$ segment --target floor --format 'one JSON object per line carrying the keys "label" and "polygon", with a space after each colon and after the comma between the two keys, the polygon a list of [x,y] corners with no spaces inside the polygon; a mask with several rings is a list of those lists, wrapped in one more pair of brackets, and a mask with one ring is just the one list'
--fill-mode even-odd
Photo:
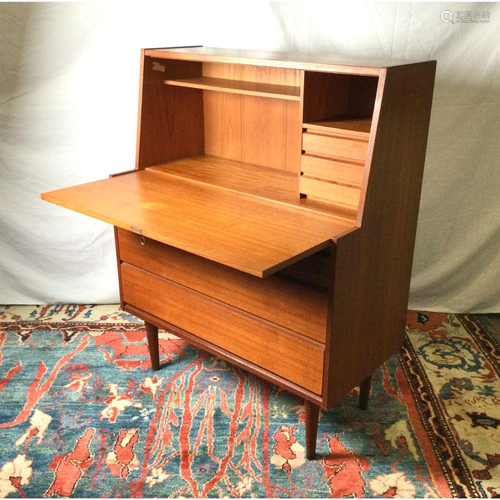
{"label": "floor", "polygon": [[68,496],[73,497],[394,497],[500,497],[500,315],[460,315],[408,310],[405,346],[374,373],[368,411],[358,410],[358,388],[354,388],[336,407],[320,414],[317,461],[304,459],[304,401],[181,341],[167,332],[160,333],[162,370],[151,372],[143,322],[114,306],[53,305],[49,306],[0,306],[0,497]]}

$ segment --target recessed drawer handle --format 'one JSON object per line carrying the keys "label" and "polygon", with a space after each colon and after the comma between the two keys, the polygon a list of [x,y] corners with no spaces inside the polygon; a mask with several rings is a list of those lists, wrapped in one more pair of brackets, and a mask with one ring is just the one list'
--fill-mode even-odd
{"label": "recessed drawer handle", "polygon": [[144,236],[140,236],[140,241],[141,245],[144,245],[142,246],[146,245],[146,240]]}

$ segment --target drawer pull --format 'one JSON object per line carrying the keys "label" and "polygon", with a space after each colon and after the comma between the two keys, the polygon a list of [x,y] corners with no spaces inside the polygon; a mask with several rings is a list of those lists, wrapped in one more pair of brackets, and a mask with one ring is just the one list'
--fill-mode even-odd
{"label": "drawer pull", "polygon": [[142,244],[143,246],[146,245],[146,240],[144,236],[141,236],[140,239],[141,246]]}

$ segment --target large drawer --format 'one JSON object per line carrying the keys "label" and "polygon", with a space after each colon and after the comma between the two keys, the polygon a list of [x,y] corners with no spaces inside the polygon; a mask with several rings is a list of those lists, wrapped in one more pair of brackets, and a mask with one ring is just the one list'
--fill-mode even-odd
{"label": "large drawer", "polygon": [[194,335],[317,394],[321,394],[324,356],[324,345],[232,307],[199,293],[126,263],[121,263],[122,290],[124,302],[147,312]]}
{"label": "large drawer", "polygon": [[271,276],[263,279],[252,276],[150,239],[143,239],[143,246],[140,235],[120,229],[118,235],[120,259],[129,263],[255,315],[271,321],[321,342],[325,342],[327,314],[327,293],[275,276]]}

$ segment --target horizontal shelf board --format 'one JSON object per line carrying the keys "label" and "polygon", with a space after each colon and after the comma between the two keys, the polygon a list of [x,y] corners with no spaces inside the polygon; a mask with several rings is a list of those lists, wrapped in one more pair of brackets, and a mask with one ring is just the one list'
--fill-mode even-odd
{"label": "horizontal shelf board", "polygon": [[310,131],[320,132],[321,133],[343,135],[350,137],[354,137],[368,140],[370,134],[372,118],[337,117],[333,118],[311,123],[304,123],[303,127]]}
{"label": "horizontal shelf board", "polygon": [[42,199],[126,229],[134,231],[158,241],[256,276],[265,277],[330,245],[331,239],[355,226],[353,222],[311,212],[295,207],[180,178],[174,179],[170,176],[149,169],[42,194]]}
{"label": "horizontal shelf board", "polygon": [[296,101],[300,101],[300,87],[281,85],[253,82],[224,79],[205,77],[195,77],[191,78],[170,80],[163,81],[167,85],[192,88],[222,92],[239,94]]}

